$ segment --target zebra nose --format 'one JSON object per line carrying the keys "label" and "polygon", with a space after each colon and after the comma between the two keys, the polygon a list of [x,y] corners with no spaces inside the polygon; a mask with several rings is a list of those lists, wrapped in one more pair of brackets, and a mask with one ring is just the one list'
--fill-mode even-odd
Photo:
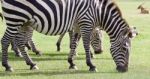
{"label": "zebra nose", "polygon": [[123,72],[121,73],[126,72],[128,71],[128,67],[126,66],[125,66],[118,65],[116,69],[118,72]]}
{"label": "zebra nose", "polygon": [[104,51],[101,49],[99,49],[93,52],[96,54],[100,54]]}

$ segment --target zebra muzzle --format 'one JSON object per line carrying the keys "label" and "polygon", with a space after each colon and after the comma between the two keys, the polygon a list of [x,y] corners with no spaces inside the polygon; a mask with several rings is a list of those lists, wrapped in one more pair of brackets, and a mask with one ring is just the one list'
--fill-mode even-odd
{"label": "zebra muzzle", "polygon": [[128,66],[124,65],[125,66],[118,65],[117,68],[116,68],[118,72],[127,72],[128,70]]}
{"label": "zebra muzzle", "polygon": [[96,54],[100,54],[104,51],[101,49],[99,49],[93,52]]}

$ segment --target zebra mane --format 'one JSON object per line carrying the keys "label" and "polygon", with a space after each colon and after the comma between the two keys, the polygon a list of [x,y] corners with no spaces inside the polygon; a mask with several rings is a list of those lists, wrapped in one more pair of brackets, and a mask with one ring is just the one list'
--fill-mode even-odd
{"label": "zebra mane", "polygon": [[116,7],[117,10],[122,18],[123,18],[122,13],[120,9],[114,0],[112,0],[112,2]]}
{"label": "zebra mane", "polygon": [[117,11],[119,12],[120,16],[124,21],[125,23],[126,21],[128,28],[130,28],[128,22],[127,23],[126,19],[125,20],[120,9],[114,0],[112,0],[112,2],[116,7]]}

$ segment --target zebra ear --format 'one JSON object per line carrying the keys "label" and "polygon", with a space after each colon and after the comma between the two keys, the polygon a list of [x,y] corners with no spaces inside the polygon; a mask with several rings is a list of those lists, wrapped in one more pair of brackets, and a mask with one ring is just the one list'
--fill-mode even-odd
{"label": "zebra ear", "polygon": [[129,38],[133,38],[137,36],[138,34],[138,33],[136,29],[136,27],[131,27],[133,28],[129,28],[128,38],[129,36]]}

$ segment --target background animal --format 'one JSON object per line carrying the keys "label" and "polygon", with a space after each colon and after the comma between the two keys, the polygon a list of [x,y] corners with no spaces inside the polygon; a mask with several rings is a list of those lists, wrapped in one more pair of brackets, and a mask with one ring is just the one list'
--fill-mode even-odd
{"label": "background animal", "polygon": [[137,9],[140,9],[140,13],[143,14],[149,14],[149,10],[143,7],[143,4],[139,5]]}

